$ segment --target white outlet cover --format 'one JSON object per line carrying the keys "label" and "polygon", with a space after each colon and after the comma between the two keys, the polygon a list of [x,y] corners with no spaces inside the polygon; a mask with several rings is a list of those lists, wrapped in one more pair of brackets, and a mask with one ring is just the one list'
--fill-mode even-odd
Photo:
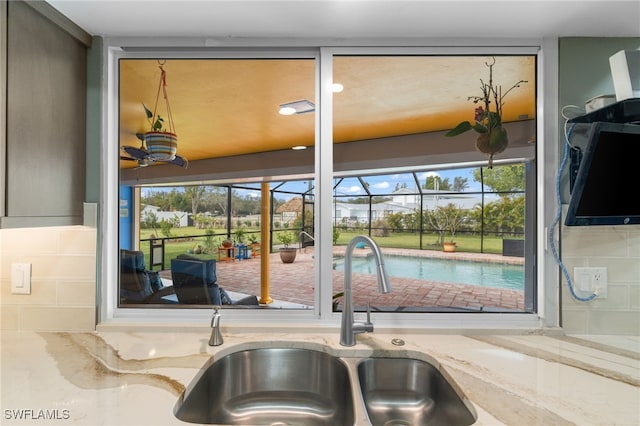
{"label": "white outlet cover", "polygon": [[574,289],[579,297],[587,297],[597,291],[597,298],[603,299],[607,297],[608,278],[606,267],[574,267],[574,280],[573,278]]}

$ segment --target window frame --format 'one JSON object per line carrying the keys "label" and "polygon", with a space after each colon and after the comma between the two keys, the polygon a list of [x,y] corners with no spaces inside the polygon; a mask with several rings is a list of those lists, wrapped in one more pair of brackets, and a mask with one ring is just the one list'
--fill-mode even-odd
{"label": "window frame", "polygon": [[[458,54],[462,55],[525,54],[537,55],[537,127],[536,162],[537,182],[526,182],[537,186],[535,209],[535,230],[526,230],[527,234],[535,237],[537,248],[528,264],[537,271],[537,312],[505,314],[432,313],[416,314],[376,313],[373,319],[379,329],[534,329],[559,326],[558,272],[552,257],[545,249],[546,230],[552,221],[554,206],[547,205],[553,190],[552,178],[547,177],[545,164],[557,164],[557,115],[553,115],[557,99],[557,40],[469,40],[446,43],[423,40],[400,41],[386,40],[371,40],[367,46],[349,47],[350,41],[345,41],[343,46],[335,46],[335,40],[302,47],[303,41],[274,41],[272,45],[265,45],[264,41],[246,39],[244,46],[229,46],[212,49],[173,47],[179,43],[166,40],[106,39],[103,47],[103,80],[102,179],[101,202],[103,206],[100,223],[98,321],[98,328],[121,325],[133,326],[161,326],[168,323],[177,326],[206,326],[211,313],[206,309],[118,308],[117,300],[118,264],[118,188],[119,184],[118,161],[118,59],[123,58],[267,58],[314,57],[316,61],[316,93],[319,107],[316,114],[315,179],[316,184],[315,211],[315,235],[319,236],[315,264],[316,302],[313,310],[302,311],[264,310],[225,310],[225,323],[239,328],[284,327],[293,329],[311,327],[336,328],[340,321],[340,313],[332,312],[332,288],[319,283],[331,282],[332,263],[332,202],[333,190],[332,95],[332,62],[335,55],[409,55]],[[545,140],[551,141],[545,150]]]}

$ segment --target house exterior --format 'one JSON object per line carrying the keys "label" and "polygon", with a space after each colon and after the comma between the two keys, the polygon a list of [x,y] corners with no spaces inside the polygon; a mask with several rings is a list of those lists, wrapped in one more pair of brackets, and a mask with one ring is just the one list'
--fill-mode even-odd
{"label": "house exterior", "polygon": [[185,212],[177,211],[161,211],[159,207],[150,205],[144,205],[141,210],[140,215],[141,222],[148,219],[150,214],[154,214],[158,222],[165,220],[178,220],[174,225],[178,227],[184,227],[189,226],[189,213]]}
{"label": "house exterior", "polygon": [[[374,222],[396,213],[408,214],[419,211],[421,195],[407,188],[400,188],[391,194],[391,201],[368,204],[339,202],[338,199],[334,199],[333,217],[334,223],[343,223],[351,225],[368,223],[371,212],[371,221]],[[442,193],[438,191],[422,189],[422,210],[433,210],[439,206],[445,206],[451,203],[462,209],[473,209],[481,202],[481,198],[477,194],[455,193]]]}

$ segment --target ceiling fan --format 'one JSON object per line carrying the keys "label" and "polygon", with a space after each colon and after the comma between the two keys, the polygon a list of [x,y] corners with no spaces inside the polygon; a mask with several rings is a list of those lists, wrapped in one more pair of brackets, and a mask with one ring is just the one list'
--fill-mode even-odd
{"label": "ceiling fan", "polygon": [[188,168],[188,160],[182,156],[174,155],[173,158],[164,159],[160,160],[149,152],[145,146],[145,133],[136,133],[136,137],[141,141],[141,146],[138,148],[130,146],[125,146],[121,147],[122,151],[127,155],[121,155],[119,159],[126,161],[137,161],[139,168],[148,166],[157,163],[167,163],[176,165],[184,168]]}

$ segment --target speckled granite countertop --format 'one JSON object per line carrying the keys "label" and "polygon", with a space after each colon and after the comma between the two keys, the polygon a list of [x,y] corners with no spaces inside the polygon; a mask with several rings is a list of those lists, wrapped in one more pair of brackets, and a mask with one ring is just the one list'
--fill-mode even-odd
{"label": "speckled granite countertop", "polygon": [[[478,415],[477,425],[640,425],[640,359],[637,353],[563,336],[512,335],[370,334],[358,336],[358,344],[352,348],[343,348],[338,343],[338,333],[224,333],[225,344],[215,348],[207,346],[209,330],[201,332],[127,332],[65,333],[2,332],[1,340],[1,424],[160,425],[187,425],[173,416],[175,401],[209,357],[222,355],[242,349],[267,346],[324,348],[327,352],[342,356],[396,355],[418,357],[437,362],[453,378],[472,403]],[[391,339],[400,337],[407,343],[401,347],[391,345]],[[358,424],[367,424],[366,419],[357,419]]]}

